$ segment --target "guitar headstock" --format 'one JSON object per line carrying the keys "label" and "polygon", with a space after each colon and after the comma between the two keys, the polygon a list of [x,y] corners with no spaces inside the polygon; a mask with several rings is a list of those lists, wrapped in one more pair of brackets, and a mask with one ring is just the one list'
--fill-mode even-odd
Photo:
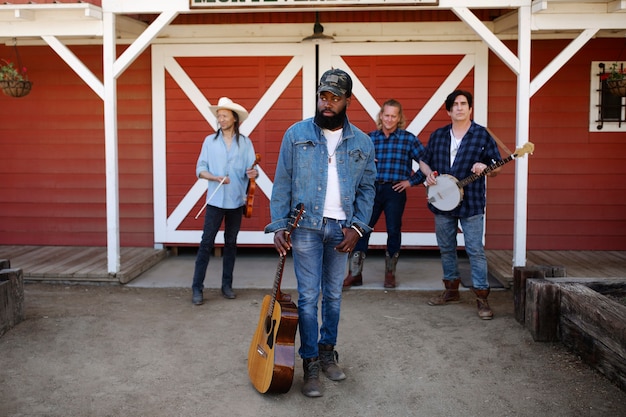
{"label": "guitar headstock", "polygon": [[528,142],[521,147],[522,148],[517,148],[514,154],[516,157],[520,157],[526,154],[533,154],[534,150],[534,145],[532,142]]}
{"label": "guitar headstock", "polygon": [[305,212],[304,205],[303,203],[299,203],[294,210],[292,215],[291,216],[292,220],[289,222],[287,230],[287,234],[290,234],[293,229],[297,227],[300,220]]}

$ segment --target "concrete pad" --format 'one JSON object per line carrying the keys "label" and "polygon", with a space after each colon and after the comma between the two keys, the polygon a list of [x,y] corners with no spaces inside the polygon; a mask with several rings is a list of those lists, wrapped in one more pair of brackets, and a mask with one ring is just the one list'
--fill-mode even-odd
{"label": "concrete pad", "polygon": [[[414,250],[401,253],[397,266],[396,274],[397,286],[395,290],[439,290],[443,289],[441,281],[442,277],[440,260],[438,251],[427,250],[421,251]],[[275,249],[240,248],[235,265],[233,289],[271,289],[276,275],[279,257]],[[196,250],[190,248],[184,251],[179,251],[179,255],[168,257],[126,285],[141,288],[186,288],[191,286],[196,254]],[[363,271],[364,285],[350,290],[379,290],[390,291],[383,287],[385,261],[384,250],[370,250],[365,261]],[[205,288],[213,289],[221,287],[222,258],[213,256],[210,261],[205,282]],[[296,283],[291,255],[287,257],[281,287],[283,289],[296,289]],[[467,259],[460,259],[460,263],[466,263]]]}

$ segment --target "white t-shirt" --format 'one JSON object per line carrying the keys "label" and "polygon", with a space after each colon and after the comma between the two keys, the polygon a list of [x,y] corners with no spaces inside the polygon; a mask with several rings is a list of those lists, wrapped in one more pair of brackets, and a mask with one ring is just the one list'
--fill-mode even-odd
{"label": "white t-shirt", "polygon": [[323,216],[339,220],[346,220],[346,215],[341,204],[341,197],[339,185],[339,180],[336,162],[336,151],[342,140],[342,129],[331,131],[327,129],[323,129],[323,133],[327,141],[328,153],[329,158],[328,159],[328,178],[326,192],[325,203],[323,212]]}

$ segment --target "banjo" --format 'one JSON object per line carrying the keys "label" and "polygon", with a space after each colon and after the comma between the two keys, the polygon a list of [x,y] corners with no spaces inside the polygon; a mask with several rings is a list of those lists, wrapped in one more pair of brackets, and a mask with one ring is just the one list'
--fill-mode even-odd
{"label": "banjo", "polygon": [[463,187],[480,178],[511,161],[516,157],[520,157],[528,153],[533,153],[534,149],[534,144],[528,141],[523,147],[519,148],[510,156],[486,168],[479,174],[473,174],[460,181],[453,176],[448,174],[443,174],[437,177],[437,183],[431,186],[426,187],[428,203],[432,204],[436,208],[442,211],[451,211],[460,205],[463,199]]}

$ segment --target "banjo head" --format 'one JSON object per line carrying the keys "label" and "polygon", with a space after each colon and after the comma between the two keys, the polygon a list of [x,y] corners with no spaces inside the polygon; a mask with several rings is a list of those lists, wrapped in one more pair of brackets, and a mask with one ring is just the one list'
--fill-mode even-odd
{"label": "banjo head", "polygon": [[437,184],[427,187],[427,194],[428,202],[441,211],[450,211],[459,206],[463,198],[463,190],[458,185],[458,181],[454,176],[447,174],[442,174],[437,177]]}

